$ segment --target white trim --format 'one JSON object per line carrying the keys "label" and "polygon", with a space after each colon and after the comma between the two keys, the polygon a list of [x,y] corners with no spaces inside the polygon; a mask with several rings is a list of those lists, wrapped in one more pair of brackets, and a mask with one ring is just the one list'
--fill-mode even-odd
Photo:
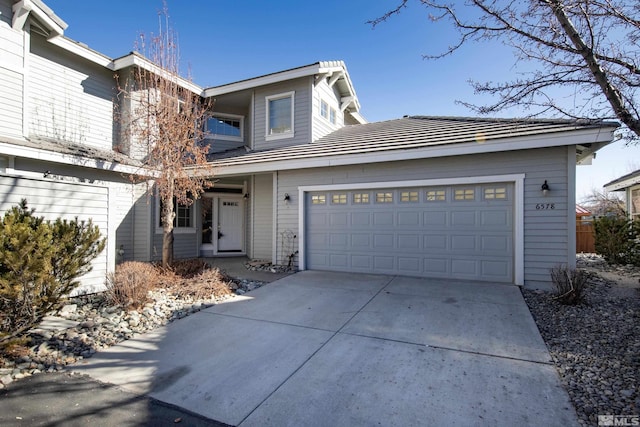
{"label": "white trim", "polygon": [[[295,115],[295,90],[287,92],[271,95],[265,97],[265,141],[293,138],[295,134],[295,125],[294,121]],[[287,132],[271,134],[270,132],[270,101],[280,100],[290,98],[291,102],[291,129]]]}
{"label": "white trim", "polygon": [[473,154],[489,153],[561,146],[572,146],[589,143],[611,141],[602,134],[612,135],[613,129],[609,132],[604,132],[600,129],[592,129],[554,134],[543,134],[506,139],[499,139],[482,143],[461,143],[391,151],[382,146],[378,152],[346,154],[308,158],[301,158],[291,155],[289,159],[282,160],[243,162],[239,164],[225,165],[223,161],[212,163],[216,167],[220,167],[218,175],[227,175],[257,173],[311,168],[386,162],[421,159]]}
{"label": "white trim", "polygon": [[[227,141],[236,141],[240,142],[244,141],[244,123],[245,117],[241,115],[214,112],[207,116],[206,122],[206,129],[205,138],[209,138]],[[233,119],[239,121],[240,128],[240,136],[221,135],[221,134],[210,133],[208,127],[209,127],[208,120],[216,118],[225,119]]]}
{"label": "white trim", "polygon": [[568,225],[567,229],[568,233],[567,240],[567,267],[573,269],[576,267],[576,248],[577,244],[576,227],[576,215],[575,211],[576,201],[576,157],[574,152],[572,156],[571,147],[567,147],[567,175],[568,179],[567,186],[567,215]]}
{"label": "white trim", "polygon": [[80,44],[61,35],[47,39],[49,42],[75,55],[106,68],[111,68],[112,61],[111,58],[107,57]]}
{"label": "white trim", "polygon": [[[128,174],[142,174],[143,167],[128,166],[120,163],[94,159],[69,154],[59,153],[47,150],[20,145],[0,142],[0,154],[24,158],[47,161],[76,166],[81,166],[95,169]],[[155,171],[146,170],[144,175],[152,176],[157,175]]]}
{"label": "white trim", "polygon": [[194,83],[178,75],[173,75],[142,56],[135,53],[130,54],[113,60],[109,68],[115,71],[130,67],[138,67],[155,74],[174,80],[177,84],[183,88],[201,96],[203,95],[203,89]]}
{"label": "white trim", "polygon": [[277,229],[278,223],[277,218],[278,188],[278,173],[279,172],[275,171],[272,176],[273,181],[272,188],[272,233],[272,264],[277,265]]}
{"label": "white trim", "polygon": [[514,284],[519,285],[524,285],[524,186],[525,174],[508,174],[500,175],[418,180],[390,181],[378,182],[368,182],[348,184],[337,184],[302,186],[298,186],[298,209],[299,225],[298,229],[299,243],[298,266],[299,270],[306,270],[305,225],[306,198],[304,193],[316,191],[352,190],[369,189],[438,186],[444,186],[498,182],[513,183],[514,187],[514,273]]}

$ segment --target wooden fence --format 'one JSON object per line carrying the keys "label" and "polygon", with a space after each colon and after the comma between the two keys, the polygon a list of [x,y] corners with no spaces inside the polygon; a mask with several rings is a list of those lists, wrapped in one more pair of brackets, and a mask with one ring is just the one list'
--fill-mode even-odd
{"label": "wooden fence", "polygon": [[576,218],[576,253],[595,253],[595,239],[593,223],[593,219],[586,219]]}

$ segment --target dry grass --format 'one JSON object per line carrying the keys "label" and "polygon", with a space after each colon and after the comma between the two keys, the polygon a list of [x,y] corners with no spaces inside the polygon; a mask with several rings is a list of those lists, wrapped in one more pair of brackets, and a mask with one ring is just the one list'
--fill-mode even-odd
{"label": "dry grass", "polygon": [[181,276],[174,273],[166,273],[163,279],[163,286],[172,294],[182,298],[189,297],[193,299],[210,299],[227,295],[232,294],[235,287],[231,279],[219,271],[219,269],[207,267],[198,274],[190,277]]}
{"label": "dry grass", "polygon": [[198,259],[176,261],[169,269],[149,263],[137,262],[125,262],[117,266],[115,274],[108,275],[106,296],[112,304],[119,305],[128,309],[137,309],[150,301],[150,291],[160,288],[166,289],[168,293],[183,299],[190,298],[194,300],[214,298],[232,294],[236,287],[230,278],[222,273],[216,268],[211,268],[205,261]]}
{"label": "dry grass", "polygon": [[150,299],[149,292],[158,286],[160,277],[160,273],[156,267],[149,263],[131,261],[122,263],[117,266],[115,273],[110,273],[107,277],[107,288],[105,295],[110,302],[115,305],[119,305],[127,309],[135,309],[140,307],[147,303]]}

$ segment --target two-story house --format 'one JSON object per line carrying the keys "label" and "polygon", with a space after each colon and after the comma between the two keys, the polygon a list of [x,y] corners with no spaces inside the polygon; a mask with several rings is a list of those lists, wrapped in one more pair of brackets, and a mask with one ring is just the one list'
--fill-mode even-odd
{"label": "two-story house", "polygon": [[[560,263],[572,266],[575,262],[575,167],[611,140],[618,123],[559,120],[488,119],[415,116],[368,124],[361,116],[359,101],[344,62],[329,60],[207,89],[184,79],[181,86],[214,103],[214,110],[206,125],[211,146],[212,187],[190,207],[177,206],[174,251],[177,258],[241,255],[305,269],[359,272],[493,281],[541,287],[549,283],[549,268]],[[152,260],[160,258],[162,236],[159,221],[159,205],[151,190],[153,182],[133,184],[129,178],[141,168],[135,146],[123,141],[113,108],[127,109],[119,102],[114,74],[125,80],[134,67],[153,67],[149,61],[134,52],[114,60],[64,36],[66,24],[40,0],[0,0],[0,214],[24,197],[42,216],[92,218],[107,238],[107,247],[83,282],[84,290],[100,289],[106,273],[122,260]]]}

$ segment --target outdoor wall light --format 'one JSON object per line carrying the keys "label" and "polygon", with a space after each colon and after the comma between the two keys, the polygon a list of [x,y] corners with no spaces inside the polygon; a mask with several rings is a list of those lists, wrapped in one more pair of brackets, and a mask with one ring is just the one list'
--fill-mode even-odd
{"label": "outdoor wall light", "polygon": [[246,193],[243,195],[243,199],[246,200],[248,200],[250,195],[248,194],[250,193]]}
{"label": "outdoor wall light", "polygon": [[286,203],[290,202],[291,198],[289,194],[287,193],[285,193],[284,196],[284,200]]}
{"label": "outdoor wall light", "polygon": [[547,182],[547,180],[545,180],[541,187],[541,190],[544,196],[546,196],[550,190],[550,188]]}

